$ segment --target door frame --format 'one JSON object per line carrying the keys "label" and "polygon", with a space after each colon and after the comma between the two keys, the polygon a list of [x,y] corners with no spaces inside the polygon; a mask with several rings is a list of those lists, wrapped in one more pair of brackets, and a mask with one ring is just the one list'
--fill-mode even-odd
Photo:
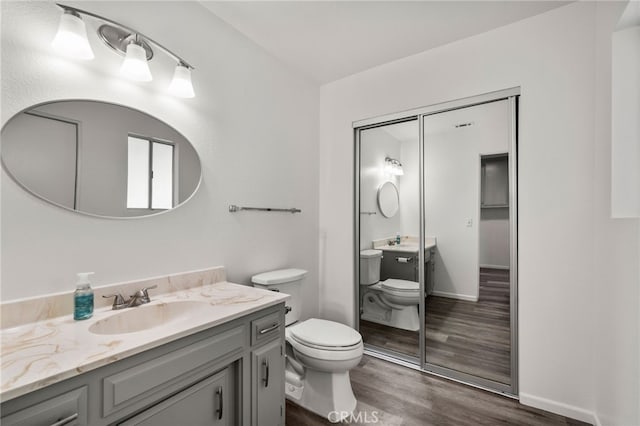
{"label": "door frame", "polygon": [[[429,373],[447,378],[504,395],[517,398],[519,389],[518,358],[518,233],[518,200],[517,195],[518,181],[518,103],[521,91],[519,86],[413,109],[356,121],[352,123],[354,146],[354,248],[354,286],[355,290],[354,307],[354,321],[357,331],[360,327],[360,290],[359,286],[360,218],[360,164],[361,138],[360,133],[364,130],[417,119],[419,132],[419,199],[420,205],[419,244],[419,280],[421,297],[420,310],[419,356],[415,357],[365,344],[365,353],[380,358]],[[511,383],[508,385],[426,362],[425,319],[425,274],[424,261],[425,253],[424,170],[424,118],[431,115],[488,103],[508,99],[509,111],[509,204],[510,250],[510,299]]]}

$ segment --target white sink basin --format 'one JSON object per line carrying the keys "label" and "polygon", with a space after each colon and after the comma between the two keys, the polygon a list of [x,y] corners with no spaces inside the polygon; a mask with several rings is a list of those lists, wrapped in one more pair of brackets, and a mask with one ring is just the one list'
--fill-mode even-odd
{"label": "white sink basin", "polygon": [[153,304],[130,308],[126,308],[118,313],[103,319],[97,321],[88,328],[91,333],[103,335],[131,333],[142,331],[173,323],[198,319],[206,311],[210,310],[211,306],[208,303],[199,301],[172,301],[170,302]]}

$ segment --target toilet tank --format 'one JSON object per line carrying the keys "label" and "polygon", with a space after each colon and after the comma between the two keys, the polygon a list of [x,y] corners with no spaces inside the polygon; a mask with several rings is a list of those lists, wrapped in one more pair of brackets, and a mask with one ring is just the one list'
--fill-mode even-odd
{"label": "toilet tank", "polygon": [[382,255],[382,250],[368,249],[370,250],[362,250],[360,253],[360,285],[371,285],[377,283],[380,279],[380,271]]}
{"label": "toilet tank", "polygon": [[292,308],[285,316],[285,325],[289,325],[299,320],[301,311],[301,287],[302,281],[307,274],[307,270],[297,269],[281,269],[262,273],[255,275],[251,278],[254,287],[272,291],[282,292],[291,296],[291,299],[286,302],[286,306]]}

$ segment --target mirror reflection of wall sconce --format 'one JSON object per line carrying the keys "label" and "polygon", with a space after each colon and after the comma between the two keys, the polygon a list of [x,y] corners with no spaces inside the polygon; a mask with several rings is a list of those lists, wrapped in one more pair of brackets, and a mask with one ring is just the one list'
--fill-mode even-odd
{"label": "mirror reflection of wall sconce", "polygon": [[400,176],[404,174],[404,173],[401,162],[399,160],[388,157],[386,157],[385,160],[385,169],[384,167],[385,173],[386,173],[390,175]]}
{"label": "mirror reflection of wall sconce", "polygon": [[56,3],[63,11],[57,33],[52,43],[54,50],[66,56],[83,60],[90,60],[94,58],[94,54],[88,40],[85,24],[80,14],[105,22],[98,29],[98,34],[108,47],[125,57],[120,70],[122,75],[132,80],[144,82],[153,80],[147,61],[152,60],[154,53],[150,43],[177,61],[172,81],[168,88],[168,92],[175,96],[183,98],[193,98],[195,94],[191,80],[191,70],[196,69],[170,50],[148,37],[124,25],[104,17],[72,7]]}

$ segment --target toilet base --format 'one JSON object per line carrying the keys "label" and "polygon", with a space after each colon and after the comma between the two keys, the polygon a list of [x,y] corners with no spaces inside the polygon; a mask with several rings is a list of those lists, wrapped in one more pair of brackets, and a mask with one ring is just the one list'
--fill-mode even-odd
{"label": "toilet base", "polygon": [[349,418],[355,409],[357,402],[352,390],[348,372],[336,373],[329,373],[306,369],[304,378],[300,378],[296,371],[288,370],[286,374],[285,392],[286,398],[300,406],[319,415],[333,423],[338,423],[341,419]]}
{"label": "toilet base", "polygon": [[367,303],[366,296],[365,297],[363,312],[360,319],[409,331],[418,331],[420,327],[420,323],[418,309],[418,305],[413,305],[407,306],[402,309],[385,309],[374,303]]}

